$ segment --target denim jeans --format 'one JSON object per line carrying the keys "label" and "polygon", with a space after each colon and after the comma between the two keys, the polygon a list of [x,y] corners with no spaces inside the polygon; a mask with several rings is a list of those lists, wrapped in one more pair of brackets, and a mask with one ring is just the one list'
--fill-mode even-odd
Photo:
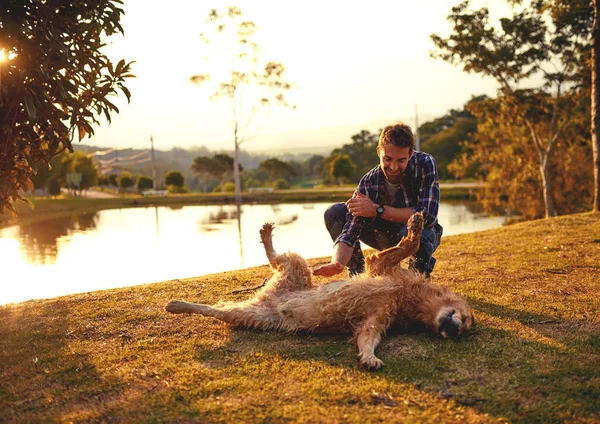
{"label": "denim jeans", "polygon": [[[355,244],[352,256],[347,265],[351,274],[359,273],[364,270],[364,257],[360,245],[360,241],[375,249],[380,251],[398,244],[402,238],[408,234],[408,229],[404,223],[395,223],[379,218],[364,226],[359,239]],[[411,260],[411,267],[422,273],[428,274],[432,272],[436,261],[432,256],[439,245],[442,234],[442,227],[438,223],[432,228],[424,228],[421,235],[419,248]],[[329,207],[324,214],[325,224],[331,237],[334,242],[341,233],[346,221],[347,208],[344,203],[337,203]]]}

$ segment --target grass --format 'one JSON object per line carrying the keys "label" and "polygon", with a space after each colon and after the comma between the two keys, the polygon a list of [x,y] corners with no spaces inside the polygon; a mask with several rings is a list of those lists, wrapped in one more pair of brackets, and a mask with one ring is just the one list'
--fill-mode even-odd
{"label": "grass", "polygon": [[[516,224],[498,229],[443,238],[436,255],[438,262],[432,280],[465,295],[474,309],[476,323],[472,332],[453,342],[427,334],[388,334],[377,351],[386,366],[376,373],[359,369],[349,335],[320,336],[235,329],[210,317],[169,315],[163,306],[173,298],[212,303],[222,300],[244,300],[252,293],[231,293],[236,289],[255,286],[270,274],[266,266],[200,277],[0,306],[0,422],[439,422],[600,422],[600,214],[588,213]],[[310,263],[323,263],[329,258],[317,258]],[[282,250],[286,240],[275,240]]]}

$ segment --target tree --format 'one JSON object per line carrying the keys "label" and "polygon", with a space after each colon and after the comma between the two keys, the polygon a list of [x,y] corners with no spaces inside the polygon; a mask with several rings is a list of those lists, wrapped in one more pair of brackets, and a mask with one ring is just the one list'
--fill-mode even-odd
{"label": "tree", "polygon": [[338,180],[341,187],[344,181],[351,179],[356,169],[356,167],[351,158],[348,155],[342,154],[335,158],[332,162],[331,167],[331,172],[334,178]]}
{"label": "tree", "polygon": [[325,183],[332,183],[331,177],[332,177],[331,171],[334,160],[341,155],[348,155],[356,167],[352,178],[358,180],[376,165],[379,161],[376,150],[379,138],[378,133],[372,133],[366,130],[362,130],[359,133],[352,136],[352,143],[346,144],[340,148],[334,149],[328,157],[324,160],[322,173]]}
{"label": "tree", "polygon": [[199,175],[204,180],[204,187],[203,192],[207,192],[207,188],[206,179],[209,177],[220,178],[222,171],[220,166],[218,162],[211,158],[204,156],[200,156],[195,158],[192,164],[191,169]]}
{"label": "tree", "polygon": [[[587,62],[586,52],[583,46],[587,43],[585,34],[579,31],[568,31],[574,27],[573,22],[563,20],[566,14],[552,14],[552,8],[541,8],[542,1],[536,1],[511,16],[500,20],[500,29],[493,28],[489,22],[489,10],[485,7],[473,12],[467,0],[452,9],[448,18],[453,28],[452,34],[446,39],[434,34],[431,38],[438,49],[431,55],[454,64],[461,63],[465,71],[494,77],[500,86],[500,100],[505,113],[514,117],[514,124],[525,128],[538,158],[538,167],[541,178],[546,217],[557,215],[548,167],[550,155],[556,142],[563,134],[570,121],[575,108],[579,107],[583,98],[581,88],[585,86],[585,80],[581,79],[582,68]],[[544,83],[537,89],[518,90],[519,84],[529,82],[533,76],[540,76]],[[584,13],[578,15],[579,21],[587,17]]]}
{"label": "tree", "polygon": [[77,173],[81,175],[81,182],[77,187],[80,193],[82,190],[86,190],[97,183],[98,171],[92,157],[83,152],[74,152],[65,156],[65,168],[67,173]]}
{"label": "tree", "polygon": [[276,158],[271,158],[265,160],[261,162],[259,166],[267,172],[272,180],[279,178],[286,178],[293,177],[297,175],[297,173],[293,166],[286,162],[280,160]]}
{"label": "tree", "polygon": [[592,38],[591,95],[591,133],[593,152],[594,174],[594,195],[593,210],[600,213],[600,21],[598,0],[593,0],[593,21]]}
{"label": "tree", "polygon": [[[459,178],[473,172],[486,180],[483,191],[477,194],[486,211],[495,212],[500,208],[525,219],[539,218],[545,215],[544,199],[541,190],[541,179],[535,145],[528,142],[529,134],[526,128],[514,124],[514,118],[509,114],[505,114],[501,101],[497,99],[489,99],[480,102],[468,104],[468,110],[478,119],[478,128],[471,138],[463,143],[461,152],[449,167],[450,172]],[[572,118],[572,122],[565,130],[564,136],[556,140],[556,149],[560,154],[551,156],[548,163],[549,175],[552,184],[556,189],[554,194],[559,215],[589,210],[592,203],[593,179],[592,163],[589,159],[592,150],[587,133],[589,126],[589,111],[585,108],[576,113]]]}
{"label": "tree", "polygon": [[57,177],[51,177],[48,181],[47,187],[48,191],[48,193],[52,196],[57,196],[61,194],[61,187]]}
{"label": "tree", "polygon": [[108,179],[109,184],[114,187],[118,187],[118,175],[113,173],[114,174],[109,174]]}
{"label": "tree", "polygon": [[129,172],[123,172],[118,178],[118,184],[119,188],[123,191],[127,191],[129,188],[134,186],[134,180],[132,176]]}
{"label": "tree", "polygon": [[136,184],[137,189],[138,193],[142,193],[143,191],[152,189],[153,187],[153,181],[151,177],[145,176],[144,177],[143,175],[138,177]]}
{"label": "tree", "polygon": [[99,124],[99,117],[103,116],[110,122],[112,112],[118,112],[117,107],[108,99],[121,91],[129,101],[130,94],[124,84],[126,78],[131,77],[130,64],[122,60],[114,65],[102,51],[106,37],[123,31],[119,22],[123,12],[120,0],[82,0],[75,2],[62,2],[38,0],[7,0],[3,2],[0,24],[2,31],[2,53],[7,60],[0,64],[0,214],[6,209],[17,214],[10,201],[23,200],[21,193],[32,189],[31,174],[47,166],[52,157],[65,150],[73,151],[72,142],[76,132],[79,140],[94,133],[93,125]]}
{"label": "tree", "polygon": [[[285,68],[281,63],[272,61],[266,63],[262,69],[259,63],[259,49],[254,39],[256,25],[251,21],[244,20],[240,7],[231,6],[222,11],[215,9],[211,10],[206,20],[206,30],[212,34],[210,38],[205,32],[200,35],[202,42],[207,46],[217,38],[223,41],[230,48],[225,48],[219,43],[218,52],[226,54],[225,62],[230,69],[218,78],[223,78],[210,98],[214,101],[224,97],[230,101],[233,120],[233,131],[234,153],[232,166],[236,188],[235,200],[237,204],[241,204],[241,190],[239,160],[239,149],[241,144],[251,139],[249,130],[256,112],[260,109],[270,106],[274,103],[284,106],[288,106],[284,94],[291,88],[291,84],[284,79]],[[200,84],[210,79],[210,74],[199,74],[189,78],[193,83]]]}
{"label": "tree", "polygon": [[170,171],[166,174],[165,179],[165,184],[168,186],[174,186],[180,189],[184,186],[184,177],[182,173],[178,171]]}
{"label": "tree", "polygon": [[[223,184],[228,175],[230,175],[233,166],[234,160],[232,157],[226,154],[215,154],[213,158],[203,157],[204,156],[195,158],[191,168],[200,175],[208,176],[212,176],[218,179],[222,190],[223,190]],[[243,169],[240,164],[238,166],[238,172]]]}

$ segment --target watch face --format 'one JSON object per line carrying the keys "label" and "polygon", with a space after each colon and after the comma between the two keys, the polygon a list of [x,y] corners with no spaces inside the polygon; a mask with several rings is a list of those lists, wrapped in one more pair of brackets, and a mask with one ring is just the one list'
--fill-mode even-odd
{"label": "watch face", "polygon": [[384,210],[383,206],[379,206],[376,211],[377,211],[378,214],[382,214],[384,211]]}

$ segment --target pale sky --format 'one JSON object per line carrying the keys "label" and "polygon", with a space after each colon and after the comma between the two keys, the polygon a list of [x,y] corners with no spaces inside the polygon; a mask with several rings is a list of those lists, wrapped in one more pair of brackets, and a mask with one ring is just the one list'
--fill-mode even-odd
{"label": "pale sky", "polygon": [[[231,109],[225,99],[215,102],[209,100],[210,88],[191,84],[188,77],[204,72],[204,46],[199,39],[209,9],[234,4],[240,6],[244,16],[258,26],[256,39],[261,49],[261,59],[283,62],[288,79],[297,87],[287,96],[297,109],[274,108],[256,118],[257,135],[241,147],[249,151],[272,150],[274,145],[289,147],[331,142],[339,145],[350,142],[350,137],[361,129],[376,131],[382,121],[403,119],[413,126],[416,104],[419,112],[419,122],[444,115],[451,108],[461,108],[473,95],[486,94],[495,96],[497,85],[492,79],[464,73],[462,69],[428,56],[433,46],[429,34],[447,35],[450,29],[445,17],[460,0],[387,1],[352,2],[337,0],[305,0],[301,1],[263,0],[214,1],[174,0],[167,2],[155,0],[125,0],[125,15],[122,20],[125,36],[112,36],[106,51],[115,62],[122,58],[136,61],[132,72],[138,77],[127,84],[133,96],[129,105],[123,96],[115,102],[122,112],[113,116],[112,124],[96,127],[96,135],[82,143],[105,147],[149,148],[151,134],[157,149],[165,150],[174,147],[206,146],[212,149],[232,149]],[[503,0],[473,1],[474,6],[488,5],[493,16],[506,15],[510,10]],[[332,136],[330,141],[306,136],[308,131]]]}

